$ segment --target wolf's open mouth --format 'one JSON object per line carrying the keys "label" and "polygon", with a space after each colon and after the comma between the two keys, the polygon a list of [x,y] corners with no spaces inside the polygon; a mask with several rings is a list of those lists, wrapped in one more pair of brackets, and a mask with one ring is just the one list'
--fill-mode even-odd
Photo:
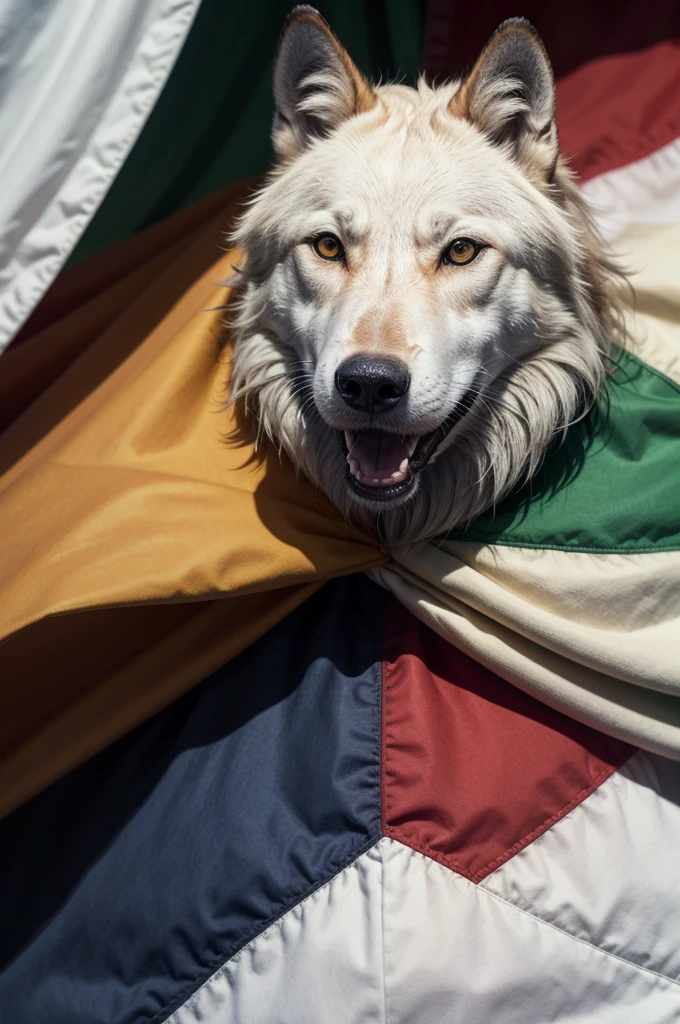
{"label": "wolf's open mouth", "polygon": [[469,409],[475,396],[469,391],[458,404],[454,410],[438,428],[424,435],[401,435],[375,429],[335,431],[338,441],[348,464],[347,479],[352,489],[362,497],[380,501],[389,501],[407,494],[413,486],[416,476],[428,463],[443,440]]}

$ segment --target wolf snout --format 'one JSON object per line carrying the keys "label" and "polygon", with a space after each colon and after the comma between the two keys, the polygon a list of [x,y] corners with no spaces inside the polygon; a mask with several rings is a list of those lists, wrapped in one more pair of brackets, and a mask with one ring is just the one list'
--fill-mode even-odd
{"label": "wolf snout", "polygon": [[376,414],[386,412],[395,407],[409,390],[410,384],[410,374],[406,366],[397,358],[365,355],[359,355],[346,359],[336,371],[335,378],[336,389],[347,404],[353,409],[371,414]]}

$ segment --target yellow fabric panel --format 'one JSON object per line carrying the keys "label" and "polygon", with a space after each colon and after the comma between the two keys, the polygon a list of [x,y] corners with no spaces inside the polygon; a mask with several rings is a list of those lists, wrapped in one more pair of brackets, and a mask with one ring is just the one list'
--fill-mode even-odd
{"label": "yellow fabric panel", "polygon": [[[257,450],[237,408],[225,406],[229,375],[228,346],[224,349],[221,324],[228,291],[215,283],[226,276],[238,254],[218,251],[241,191],[198,227],[184,216],[183,234],[173,240],[160,234],[156,247],[144,236],[145,257],[127,274],[122,260],[120,277],[83,291],[82,315],[61,312],[54,324],[41,328],[16,349],[15,389],[36,400],[4,433],[0,443],[0,577],[3,581],[0,638],[9,638],[0,649],[0,720],[9,724],[0,739],[0,792],[5,812],[178,696],[280,620],[328,578],[382,564],[386,558],[371,539],[345,524],[331,504],[306,481],[297,480],[288,462],[266,446]],[[63,372],[45,391],[39,370],[48,362]]]}
{"label": "yellow fabric panel", "polygon": [[[182,291],[214,262],[217,254],[215,245],[207,245],[196,251],[191,263],[178,259],[207,226],[245,200],[256,181],[234,184],[134,237],[116,245],[79,266],[62,272],[20,332],[12,347],[3,355],[0,377],[0,430],[6,429],[116,318],[122,309],[168,268],[175,264],[178,285]],[[142,325],[137,323],[129,342],[134,346],[144,337]],[[62,393],[62,398],[73,405],[78,400],[71,380],[71,390]],[[28,443],[25,423],[21,431],[23,445]]]}

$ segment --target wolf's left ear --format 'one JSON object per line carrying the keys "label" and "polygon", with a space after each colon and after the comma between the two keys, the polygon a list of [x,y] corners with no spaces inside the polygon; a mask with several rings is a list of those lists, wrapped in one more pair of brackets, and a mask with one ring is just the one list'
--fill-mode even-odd
{"label": "wolf's left ear", "polygon": [[353,115],[372,108],[377,101],[376,94],[353,62],[344,48],[320,14],[311,6],[301,5],[293,10],[283,28],[274,67],[274,96],[276,108],[272,132],[275,153],[282,158],[293,158],[314,138],[322,137]]}
{"label": "wolf's left ear", "polygon": [[555,112],[555,89],[552,69],[541,39],[528,21],[522,18],[513,18],[504,22],[487,43],[472,71],[450,103],[452,112],[471,121],[495,143],[507,145],[520,162],[530,165],[547,179],[552,179],[559,149]]}

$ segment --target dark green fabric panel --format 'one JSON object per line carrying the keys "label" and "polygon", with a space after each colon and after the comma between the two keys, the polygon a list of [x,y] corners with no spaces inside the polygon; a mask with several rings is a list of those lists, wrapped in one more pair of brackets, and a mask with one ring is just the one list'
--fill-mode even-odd
{"label": "dark green fabric panel", "polygon": [[[136,144],[91,223],[71,257],[70,266],[235,180],[265,172],[270,167],[272,158],[269,135],[273,109],[271,90],[272,64],[282,24],[294,4],[288,0],[203,0],[188,38],[162,94]],[[403,76],[408,82],[416,78],[424,31],[425,0],[318,0],[318,6],[364,72],[384,79]]]}
{"label": "dark green fabric panel", "polygon": [[550,453],[534,478],[491,511],[481,516],[467,529],[454,530],[447,539],[524,547],[607,553],[637,553],[680,549],[680,387],[627,353],[619,355],[617,368],[609,382],[606,398],[587,420],[570,428],[565,442]]}

